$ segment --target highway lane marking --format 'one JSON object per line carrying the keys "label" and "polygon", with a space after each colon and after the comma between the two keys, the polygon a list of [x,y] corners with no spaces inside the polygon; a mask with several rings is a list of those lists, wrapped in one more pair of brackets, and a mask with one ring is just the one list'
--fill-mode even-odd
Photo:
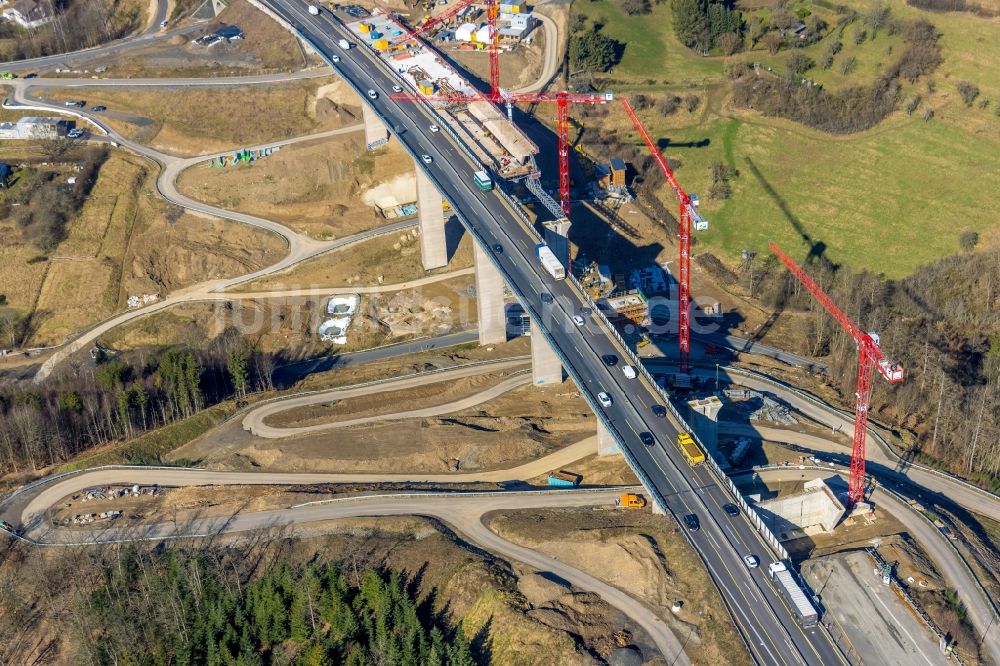
{"label": "highway lane marking", "polygon": [[[513,240],[503,224],[501,224],[495,213],[488,206],[484,206],[481,201],[477,201],[485,210],[488,215],[498,226],[501,231],[506,235],[508,239]],[[639,411],[635,407],[627,390],[621,386],[621,383],[616,379],[612,382],[618,390],[627,397],[625,401],[638,416]],[[528,286],[535,286],[531,283],[540,281],[535,271],[527,270],[524,276],[528,283]],[[447,164],[455,174],[458,182],[464,184],[467,191],[472,189],[465,182],[465,178],[458,174],[457,170],[453,164]],[[664,482],[669,477],[654,455],[649,457],[664,475]],[[494,203],[498,203],[505,208],[510,209],[510,204],[497,195],[494,195]],[[575,285],[570,284],[568,290],[572,294],[576,295],[578,300],[584,300],[579,298],[578,290]],[[680,470],[676,463],[669,457],[664,448],[664,454],[673,464],[677,471],[681,476],[685,476],[685,480],[687,481],[685,474],[680,472]],[[723,565],[732,578],[732,573],[722,557],[720,552],[716,551],[716,555],[723,561]],[[519,216],[515,216],[515,221],[518,226],[524,226],[523,220],[521,220]],[[582,359],[583,353],[574,344],[574,350]],[[445,140],[450,144],[455,144],[450,134]],[[613,348],[615,345],[615,340],[606,335],[606,336]],[[402,115],[410,121],[415,123],[412,117],[405,113]],[[591,341],[587,335],[582,336],[587,340],[588,346],[592,347]],[[527,263],[531,263],[522,254],[521,259]],[[421,107],[418,111],[426,114],[427,110]],[[687,502],[682,499],[682,503],[687,508]],[[603,331],[604,327],[599,324],[599,330]],[[435,145],[434,150],[441,152]],[[759,622],[759,618],[754,614],[755,619]],[[639,422],[644,420],[639,415]],[[629,422],[629,426],[634,432],[634,429]],[[645,385],[646,381],[644,377],[643,384]],[[472,200],[476,201],[474,195]],[[687,485],[691,486],[689,480]],[[780,619],[777,623],[781,624]],[[371,55],[366,53],[366,56]],[[511,259],[512,263],[515,260]],[[631,418],[627,420],[631,421]]]}

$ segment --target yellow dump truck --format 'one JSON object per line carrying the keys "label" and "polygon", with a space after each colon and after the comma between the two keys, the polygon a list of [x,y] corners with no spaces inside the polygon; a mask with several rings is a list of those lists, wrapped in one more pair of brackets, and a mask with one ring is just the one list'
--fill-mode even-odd
{"label": "yellow dump truck", "polygon": [[643,496],[638,494],[626,493],[617,498],[616,499],[616,506],[621,508],[636,509],[640,509],[646,507],[646,500]]}
{"label": "yellow dump truck", "polygon": [[705,457],[703,452],[688,432],[683,432],[678,434],[677,439],[678,446],[681,451],[690,465],[695,465],[705,462]]}

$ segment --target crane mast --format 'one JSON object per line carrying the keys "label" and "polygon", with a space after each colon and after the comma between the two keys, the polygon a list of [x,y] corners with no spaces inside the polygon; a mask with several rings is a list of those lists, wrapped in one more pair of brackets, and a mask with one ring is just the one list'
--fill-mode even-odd
{"label": "crane mast", "polygon": [[692,228],[703,221],[689,196],[683,189],[626,98],[622,96],[621,100],[627,114],[636,128],[672,189],[679,205],[679,216],[678,249],[679,253],[678,270],[678,367],[681,373],[690,373],[690,248]]}
{"label": "crane mast", "polygon": [[875,333],[865,332],[842,311],[807,273],[773,243],[769,243],[769,248],[812,295],[853,338],[858,346],[858,354],[854,435],[850,469],[849,500],[852,506],[864,499],[865,469],[865,453],[873,371],[877,370],[890,384],[902,382],[905,374],[902,366],[889,360],[881,350],[879,336]]}

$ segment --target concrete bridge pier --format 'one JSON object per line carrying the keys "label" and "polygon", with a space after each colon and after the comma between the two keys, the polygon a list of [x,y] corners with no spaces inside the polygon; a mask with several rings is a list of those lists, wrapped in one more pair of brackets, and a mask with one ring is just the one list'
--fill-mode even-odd
{"label": "concrete bridge pier", "polygon": [[[504,296],[504,281],[501,274],[479,243],[474,242],[474,259],[479,341],[480,345],[485,345],[505,342],[507,338]],[[418,168],[418,175],[422,171]]]}
{"label": "concrete bridge pier", "polygon": [[371,109],[367,103],[362,103],[363,118],[367,150],[373,150],[387,143],[389,138],[389,133],[388,129],[376,113]]}
{"label": "concrete bridge pier", "polygon": [[619,454],[621,453],[617,440],[600,419],[598,419],[597,430],[597,454],[600,456],[605,456]]}
{"label": "concrete bridge pier", "polygon": [[532,320],[531,351],[533,384],[540,385],[562,383],[564,379],[563,369],[558,356],[552,347]]}
{"label": "concrete bridge pier", "polygon": [[424,270],[430,270],[446,266],[448,262],[448,256],[444,214],[442,204],[442,198],[434,184],[427,175],[420,163],[415,162],[417,201],[420,236],[421,256]]}

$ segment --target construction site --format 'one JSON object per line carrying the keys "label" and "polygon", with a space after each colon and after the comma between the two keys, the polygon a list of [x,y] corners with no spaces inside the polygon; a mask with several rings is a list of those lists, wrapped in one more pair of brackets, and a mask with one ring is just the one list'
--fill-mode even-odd
{"label": "construction site", "polygon": [[[630,97],[552,76],[521,92],[499,86],[503,56],[531,40],[541,22],[526,3],[470,0],[422,4],[427,16],[415,22],[390,7],[254,0],[337,79],[337,127],[317,132],[303,148],[290,138],[178,158],[126,137],[85,109],[78,114],[114,143],[166,166],[148,196],[268,231],[288,246],[283,260],[176,291],[146,290],[69,342],[55,345],[19,378],[41,384],[61,364],[115,392],[101,411],[75,407],[68,390],[51,400],[67,422],[87,413],[121,431],[120,441],[67,467],[34,468],[28,484],[0,503],[0,527],[27,546],[87,546],[188,537],[311,539],[329,529],[338,553],[364,543],[372,567],[399,560],[414,541],[414,590],[435,549],[484,577],[465,581],[455,620],[477,629],[469,648],[486,664],[493,649],[510,663],[912,664],[989,663],[997,642],[990,530],[1000,519],[994,494],[900,454],[899,435],[873,415],[873,387],[898,385],[910,377],[869,323],[886,324],[832,295],[808,257],[800,264],[772,241],[771,279],[780,273],[786,292],[811,297],[810,335],[845,338],[856,356],[851,412],[834,386],[832,353],[812,359],[751,337],[705,266],[693,266],[694,235],[713,231],[701,201],[681,184],[661,131],[649,131]],[[617,154],[593,154],[570,140],[572,104],[620,112],[619,144],[642,146],[645,172]],[[301,167],[300,156],[334,148],[323,178],[306,181],[286,198],[280,173]],[[476,82],[454,53],[469,51],[489,58],[489,81]],[[13,103],[56,111],[67,92],[30,98],[22,81]],[[269,196],[236,205],[240,179],[256,179]],[[28,428],[27,407],[11,410],[11,442]],[[649,239],[627,221],[632,214],[658,218]],[[626,236],[637,250],[626,258],[601,253]],[[649,206],[650,171],[671,209]],[[167,437],[138,435],[160,410]],[[543,186],[542,164],[557,166],[558,188]],[[173,188],[184,167],[201,169],[187,174],[190,198]],[[571,163],[586,162],[586,182],[571,181]],[[556,111],[552,127],[536,119],[539,109]],[[340,102],[361,100],[361,118]],[[507,642],[512,625],[527,638]],[[145,365],[132,371],[133,349]],[[322,231],[304,233],[306,219]]]}

